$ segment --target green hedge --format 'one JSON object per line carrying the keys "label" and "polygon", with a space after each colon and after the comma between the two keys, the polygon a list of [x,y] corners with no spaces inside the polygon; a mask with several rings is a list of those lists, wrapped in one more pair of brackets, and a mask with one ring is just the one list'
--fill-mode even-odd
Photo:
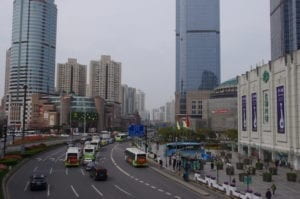
{"label": "green hedge", "polygon": [[12,166],[16,165],[19,161],[18,159],[10,158],[8,159],[1,159],[0,162],[1,164],[5,164],[7,166]]}

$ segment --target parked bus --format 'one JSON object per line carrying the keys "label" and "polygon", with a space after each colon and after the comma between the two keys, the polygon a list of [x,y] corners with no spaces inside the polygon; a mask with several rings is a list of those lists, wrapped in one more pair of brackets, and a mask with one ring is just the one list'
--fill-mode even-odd
{"label": "parked bus", "polygon": [[95,146],[91,145],[85,145],[83,151],[83,164],[88,164],[90,162],[95,160],[95,155],[96,151],[95,150]]}
{"label": "parked bus", "polygon": [[67,166],[79,166],[80,162],[80,155],[78,147],[69,147],[67,150],[64,163],[66,167]]}
{"label": "parked bus", "polygon": [[125,160],[133,166],[136,167],[148,166],[148,163],[146,157],[146,153],[136,148],[127,148],[125,151]]}
{"label": "parked bus", "polygon": [[119,133],[119,134],[115,136],[115,141],[118,142],[122,142],[126,140],[128,136],[128,134],[123,133]]}

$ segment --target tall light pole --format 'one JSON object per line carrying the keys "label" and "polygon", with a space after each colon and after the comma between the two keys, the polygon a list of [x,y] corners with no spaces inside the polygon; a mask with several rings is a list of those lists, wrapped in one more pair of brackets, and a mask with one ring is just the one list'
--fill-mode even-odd
{"label": "tall light pole", "polygon": [[25,135],[25,130],[26,114],[26,104],[27,92],[27,88],[28,88],[26,84],[23,87],[24,91],[23,106],[23,116],[22,120],[23,118],[22,127],[22,138],[21,153],[24,153],[25,151],[24,143]]}
{"label": "tall light pole", "polygon": [[84,106],[84,136],[86,132],[86,106]]}

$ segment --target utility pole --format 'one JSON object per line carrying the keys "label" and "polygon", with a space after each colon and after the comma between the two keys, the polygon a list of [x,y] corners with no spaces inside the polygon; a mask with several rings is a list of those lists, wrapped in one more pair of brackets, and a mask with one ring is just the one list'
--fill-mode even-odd
{"label": "utility pole", "polygon": [[23,154],[25,151],[24,141],[25,139],[25,130],[26,114],[26,104],[27,92],[27,88],[28,88],[26,84],[23,86],[24,92],[23,107],[23,115],[22,130],[22,138],[21,153]]}
{"label": "utility pole", "polygon": [[86,133],[86,106],[84,106],[84,136]]}
{"label": "utility pole", "polygon": [[145,153],[147,153],[148,144],[147,139],[147,125],[145,125]]}
{"label": "utility pole", "polygon": [[3,158],[5,156],[6,152],[6,148],[7,134],[7,126],[5,126],[7,125],[3,126],[4,140],[3,153]]}

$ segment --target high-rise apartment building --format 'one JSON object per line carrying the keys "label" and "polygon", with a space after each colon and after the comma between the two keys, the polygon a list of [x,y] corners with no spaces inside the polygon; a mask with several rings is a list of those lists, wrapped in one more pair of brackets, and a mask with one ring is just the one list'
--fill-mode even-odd
{"label": "high-rise apartment building", "polygon": [[87,71],[87,67],[78,63],[77,64],[77,59],[69,58],[67,63],[63,64],[58,64],[57,69],[57,91],[60,93],[72,93],[79,96],[85,96],[86,94],[86,85]]}
{"label": "high-rise apartment building", "polygon": [[219,0],[176,0],[176,94],[180,93],[180,98],[176,98],[176,101],[180,101],[179,106],[176,111],[176,114],[180,114],[182,115],[186,114],[186,101],[185,96],[187,91],[204,90],[211,90],[219,84],[220,80],[220,4]]}
{"label": "high-rise apartment building", "polygon": [[91,61],[90,64],[90,83],[91,95],[92,97],[99,96],[109,102],[115,102],[120,103],[121,99],[120,100],[121,84],[121,64],[122,63],[113,61],[110,56],[106,55],[102,55],[100,61]]}
{"label": "high-rise apartment building", "polygon": [[137,112],[141,113],[139,114],[144,114],[145,110],[145,93],[143,91],[139,90],[137,90],[136,95],[136,106]]}
{"label": "high-rise apartment building", "polygon": [[300,49],[300,20],[299,16],[300,14],[300,0],[270,0],[270,5],[271,35],[271,59],[274,60],[278,58],[294,51]]}
{"label": "high-rise apartment building", "polygon": [[55,69],[56,43],[57,19],[57,8],[53,0],[14,0],[13,6],[12,41],[9,86],[9,125],[19,125],[21,119],[20,115],[23,102],[24,88],[23,90],[24,85],[27,85],[27,95],[29,100],[30,95],[34,93],[49,94],[54,93]]}
{"label": "high-rise apartment building", "polygon": [[121,101],[121,105],[122,111],[121,111],[123,116],[134,114],[137,112],[137,105],[136,100],[137,92],[136,88],[128,87],[128,85],[124,84],[123,86],[122,84]]}

